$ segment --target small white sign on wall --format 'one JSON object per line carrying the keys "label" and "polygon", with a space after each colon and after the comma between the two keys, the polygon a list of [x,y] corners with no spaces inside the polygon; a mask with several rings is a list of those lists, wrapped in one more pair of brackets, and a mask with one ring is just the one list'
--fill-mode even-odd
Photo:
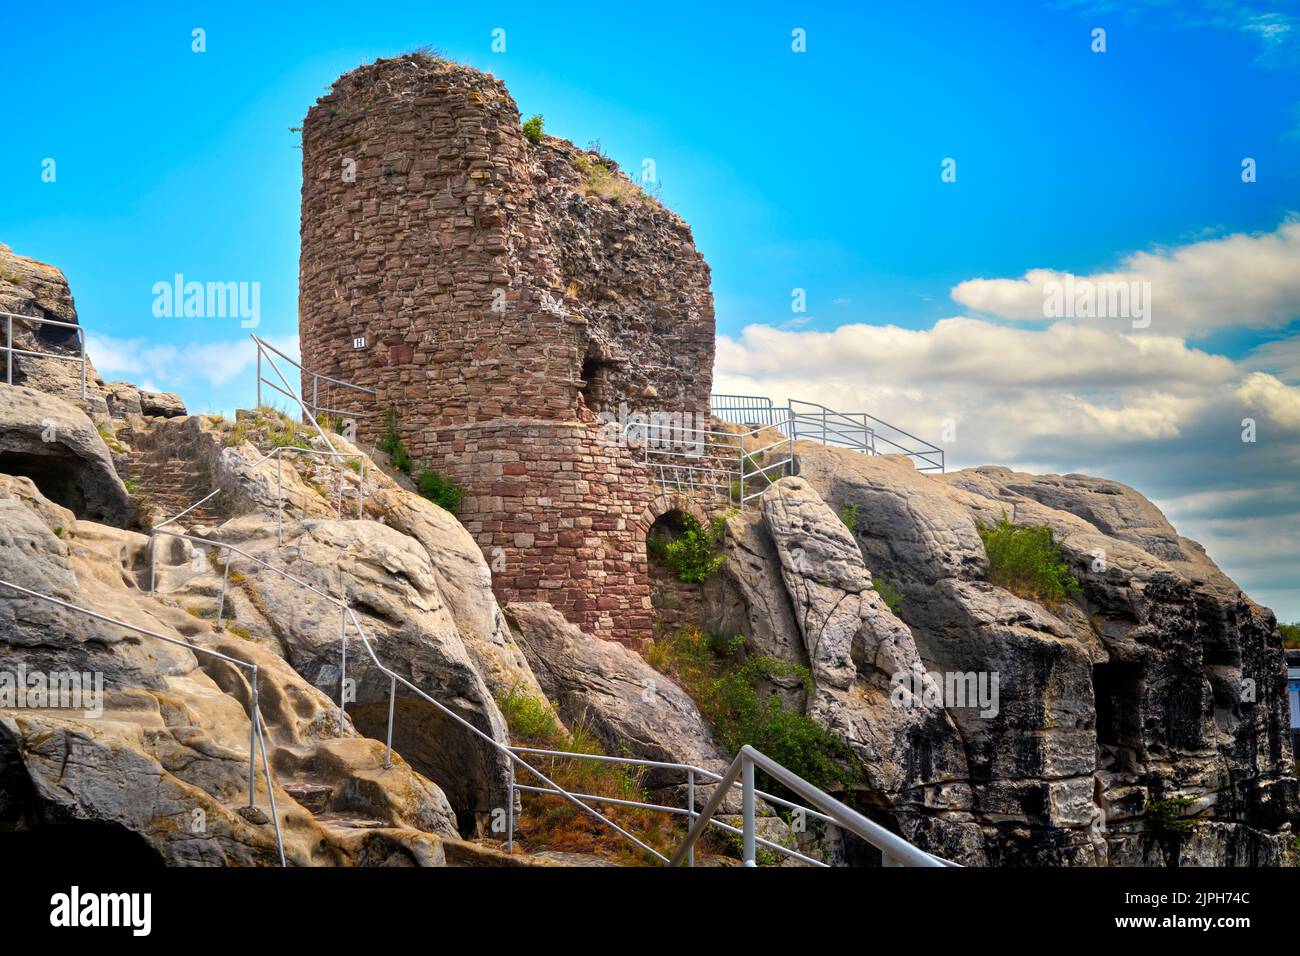
{"label": "small white sign on wall", "polygon": [[366,347],[366,340],[365,336],[358,336],[353,339],[353,349],[361,349]]}

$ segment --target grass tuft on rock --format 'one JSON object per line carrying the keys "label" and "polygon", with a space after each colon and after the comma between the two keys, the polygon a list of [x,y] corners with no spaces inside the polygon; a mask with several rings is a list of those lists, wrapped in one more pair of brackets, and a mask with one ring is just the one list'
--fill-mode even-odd
{"label": "grass tuft on rock", "polygon": [[1078,580],[1071,574],[1051,528],[1046,526],[1014,525],[1004,512],[998,522],[992,525],[977,524],[979,534],[984,544],[989,560],[988,580],[1023,598],[1035,601],[1055,610],[1072,595],[1082,591]]}

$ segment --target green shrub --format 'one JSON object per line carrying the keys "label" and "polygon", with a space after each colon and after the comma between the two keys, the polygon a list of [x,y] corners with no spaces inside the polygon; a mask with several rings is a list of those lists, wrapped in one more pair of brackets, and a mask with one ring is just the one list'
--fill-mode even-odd
{"label": "green shrub", "polygon": [[540,142],[544,135],[544,123],[542,115],[537,114],[522,123],[522,131],[525,137],[531,142],[535,144]]}
{"label": "green shrub", "polygon": [[763,694],[759,688],[775,678],[796,677],[810,693],[814,685],[807,668],[765,655],[745,655],[743,636],[721,637],[708,634],[689,625],[670,637],[647,642],[645,657],[654,668],[678,678],[714,729],[722,746],[733,754],[747,743],[822,788],[854,783],[859,777],[858,763],[847,743],[805,716],[789,710],[775,693]]}
{"label": "green shrub", "polygon": [[582,195],[595,196],[617,202],[629,200],[645,200],[649,198],[643,189],[618,171],[616,164],[601,152],[598,143],[590,146],[587,152],[579,153],[572,158],[572,165],[584,177],[578,189]]}
{"label": "green shrub", "polygon": [[1148,803],[1144,816],[1147,826],[1152,832],[1162,835],[1182,834],[1192,829],[1194,821],[1183,816],[1184,812],[1196,801],[1190,797],[1173,797],[1165,799],[1153,800]]}
{"label": "green shrub", "polygon": [[422,496],[440,506],[452,514],[457,514],[465,493],[464,489],[433,469],[423,469],[415,479],[419,492]]}
{"label": "green shrub", "polygon": [[730,511],[714,518],[708,529],[703,528],[695,517],[688,513],[683,516],[683,527],[678,535],[670,540],[655,536],[647,542],[649,554],[674,572],[680,581],[691,583],[700,583],[717,570],[725,563],[725,555],[716,553],[725,533],[725,522],[735,511]]}
{"label": "green shrub", "polygon": [[905,595],[887,578],[883,576],[873,576],[873,588],[880,596],[892,613],[897,613],[898,608],[905,599]]}
{"label": "green shrub", "polygon": [[858,523],[858,509],[856,505],[847,505],[840,510],[839,516],[842,522],[851,533],[855,531]]}
{"label": "green shrub", "polygon": [[563,735],[552,708],[547,702],[532,695],[519,685],[515,685],[507,693],[497,696],[496,701],[513,737],[526,744],[541,746],[548,749],[561,741]]}
{"label": "green shrub", "polygon": [[1051,529],[1046,526],[1027,526],[1013,525],[1004,512],[999,521],[991,526],[978,523],[978,532],[984,544],[990,562],[988,580],[1026,599],[1033,600],[1055,609],[1071,595],[1081,591],[1078,580],[1070,573]]}
{"label": "green shrub", "polygon": [[393,468],[401,472],[409,474],[412,466],[411,460],[401,437],[398,416],[396,407],[390,406],[385,413],[384,420],[384,429],[376,446],[388,455]]}
{"label": "green shrub", "polygon": [[1281,633],[1283,645],[1288,648],[1300,648],[1300,623],[1280,624],[1278,626]]}

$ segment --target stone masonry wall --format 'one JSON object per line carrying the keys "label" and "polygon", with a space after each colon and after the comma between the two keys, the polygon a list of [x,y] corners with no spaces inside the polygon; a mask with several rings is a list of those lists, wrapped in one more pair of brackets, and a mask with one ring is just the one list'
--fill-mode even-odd
{"label": "stone masonry wall", "polygon": [[[609,198],[589,191],[581,157],[592,155],[553,137],[533,145],[521,134],[519,110],[500,81],[477,70],[414,54],[364,66],[340,78],[304,119],[300,327],[303,363],[308,369],[377,390],[374,402],[357,402],[336,389],[327,396],[336,407],[377,412],[396,407],[404,441],[416,461],[447,474],[468,490],[459,515],[494,568],[494,589],[505,600],[547,600],[588,632],[629,642],[649,633],[650,610],[644,538],[655,515],[655,489],[633,453],[605,440],[594,411],[706,411],[713,355],[713,314],[708,271],[683,221],[619,177],[623,190]],[[374,440],[379,419],[360,419],[360,438]]]}

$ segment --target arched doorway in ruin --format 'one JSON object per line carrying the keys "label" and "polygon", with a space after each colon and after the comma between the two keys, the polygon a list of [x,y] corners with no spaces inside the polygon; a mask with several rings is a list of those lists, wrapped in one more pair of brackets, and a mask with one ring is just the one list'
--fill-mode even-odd
{"label": "arched doorway in ruin", "polygon": [[700,506],[684,495],[662,494],[654,500],[643,518],[645,556],[651,593],[655,635],[672,633],[684,626],[701,624],[704,583],[682,581],[668,565],[665,555],[667,547],[694,523],[703,528],[708,527],[709,517]]}

